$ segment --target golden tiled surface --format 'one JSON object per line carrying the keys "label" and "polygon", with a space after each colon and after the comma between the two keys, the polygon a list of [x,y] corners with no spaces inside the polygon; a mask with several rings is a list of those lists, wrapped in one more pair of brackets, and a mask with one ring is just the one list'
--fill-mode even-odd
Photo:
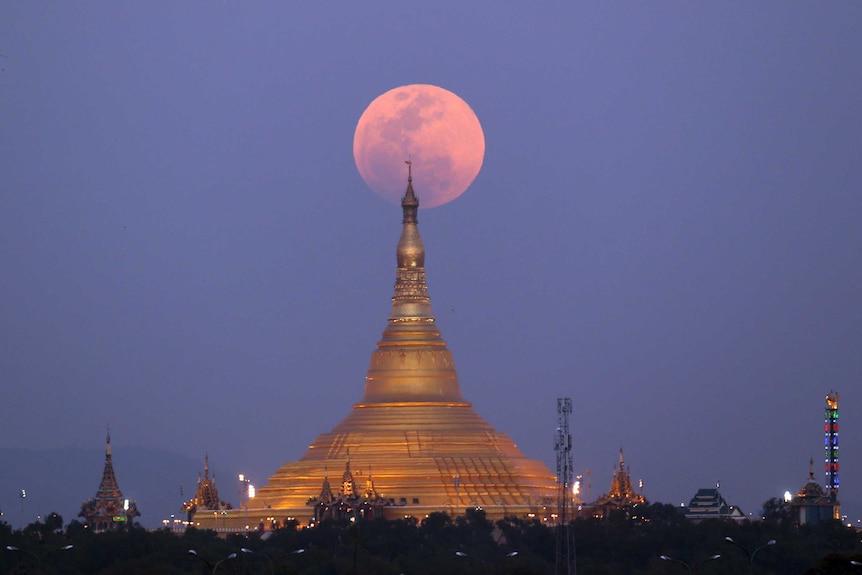
{"label": "golden tiled surface", "polygon": [[[481,506],[491,518],[513,515],[542,514],[544,506],[554,507],[557,487],[554,474],[542,462],[525,457],[510,438],[487,423],[462,397],[453,358],[437,328],[428,297],[424,266],[425,250],[418,230],[417,203],[410,178],[403,202],[403,229],[397,248],[397,267],[392,309],[385,331],[371,357],[364,394],[345,419],[329,432],[319,435],[299,461],[284,464],[259,491],[246,512],[251,525],[293,517],[305,524],[314,514],[307,500],[318,495],[327,473],[335,490],[348,458],[358,485],[363,485],[370,474],[377,492],[393,504],[385,510],[388,518],[410,515],[419,518],[432,511],[461,512],[468,506]],[[203,527],[240,525],[245,521],[246,509],[237,509],[225,515],[199,514],[195,519]]]}

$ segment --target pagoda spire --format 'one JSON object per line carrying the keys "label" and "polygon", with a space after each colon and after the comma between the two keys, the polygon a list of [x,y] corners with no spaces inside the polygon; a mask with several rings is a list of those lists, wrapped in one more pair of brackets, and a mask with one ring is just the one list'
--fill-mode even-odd
{"label": "pagoda spire", "polygon": [[97,498],[101,497],[122,498],[122,494],[119,489],[114,470],[112,461],[111,440],[109,429],[106,436],[106,456],[102,479],[97,494]]}
{"label": "pagoda spire", "polygon": [[400,404],[405,402],[436,403],[442,402],[448,405],[468,405],[461,394],[452,355],[441,336],[431,309],[425,273],[425,249],[418,227],[419,200],[413,188],[412,160],[407,159],[407,187],[401,201],[402,213],[402,231],[396,250],[397,267],[391,311],[383,336],[371,358],[371,364],[366,377],[365,394],[358,405]]}
{"label": "pagoda spire", "polygon": [[425,276],[425,248],[418,230],[418,215],[419,201],[412,186],[412,162],[407,159],[408,173],[408,184],[401,202],[403,218],[402,223],[402,233],[396,250],[397,264],[396,279],[392,313],[389,322],[409,320],[433,323],[435,318],[431,312]]}
{"label": "pagoda spire", "polygon": [[404,162],[408,168],[408,185],[401,203],[404,217],[403,223],[419,223],[417,218],[419,203],[412,186],[412,160],[409,159]]}

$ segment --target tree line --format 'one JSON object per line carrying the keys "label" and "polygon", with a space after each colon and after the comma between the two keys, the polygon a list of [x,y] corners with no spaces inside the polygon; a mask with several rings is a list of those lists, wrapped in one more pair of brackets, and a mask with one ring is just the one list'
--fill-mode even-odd
{"label": "tree line", "polygon": [[[0,522],[0,573],[80,575],[208,574],[337,575],[461,574],[492,575],[556,574],[556,540],[558,529],[535,520],[512,517],[491,523],[481,509],[469,509],[454,519],[446,513],[434,513],[420,520],[409,516],[396,521],[326,522],[307,529],[291,523],[276,531],[219,537],[215,532],[191,528],[179,534],[167,529],[150,531],[134,525],[103,533],[94,533],[75,520],[66,525],[57,513],[17,531]],[[675,506],[657,503],[618,511],[602,519],[578,518],[568,526],[574,540],[577,575],[705,574],[818,575],[862,575],[862,546],[859,533],[835,520],[812,526],[799,526],[779,515],[759,521],[708,520],[694,524],[683,517]]]}

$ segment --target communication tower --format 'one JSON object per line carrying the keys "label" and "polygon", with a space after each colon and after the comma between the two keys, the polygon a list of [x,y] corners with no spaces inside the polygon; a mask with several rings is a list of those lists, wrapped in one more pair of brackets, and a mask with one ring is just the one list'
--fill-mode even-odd
{"label": "communication tower", "polygon": [[837,504],[839,485],[839,445],[838,432],[839,428],[838,421],[839,414],[838,410],[839,396],[837,392],[831,391],[826,396],[825,423],[825,470],[826,488],[835,505],[835,519],[839,518],[839,508]]}
{"label": "communication tower", "polygon": [[556,548],[556,575],[574,575],[576,571],[576,559],[574,537],[570,524],[573,518],[572,509],[573,496],[572,489],[572,480],[573,476],[571,448],[572,444],[571,435],[569,431],[569,416],[572,412],[571,398],[558,398],[557,403],[558,423],[556,441],[555,439],[557,486]]}

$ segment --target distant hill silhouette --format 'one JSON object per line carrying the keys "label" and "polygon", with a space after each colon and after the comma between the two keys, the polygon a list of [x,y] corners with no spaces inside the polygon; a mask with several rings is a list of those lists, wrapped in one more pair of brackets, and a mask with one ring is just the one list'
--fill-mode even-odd
{"label": "distant hill silhouette", "polygon": [[[76,518],[83,502],[96,494],[104,467],[105,449],[70,447],[40,450],[0,448],[0,510],[4,515],[2,519],[17,529],[36,520],[37,515],[59,512],[66,523]],[[125,447],[114,444],[113,449],[113,463],[118,482],[124,496],[136,500],[142,515],[139,520],[145,527],[161,527],[163,520],[173,514],[181,518],[181,502],[193,496],[198,475],[203,469],[203,457],[194,459],[162,449],[142,447]],[[217,478],[229,476],[217,468],[210,466]],[[22,511],[21,489],[27,492]],[[231,488],[223,494],[230,501]],[[179,493],[182,485],[184,496]]]}

